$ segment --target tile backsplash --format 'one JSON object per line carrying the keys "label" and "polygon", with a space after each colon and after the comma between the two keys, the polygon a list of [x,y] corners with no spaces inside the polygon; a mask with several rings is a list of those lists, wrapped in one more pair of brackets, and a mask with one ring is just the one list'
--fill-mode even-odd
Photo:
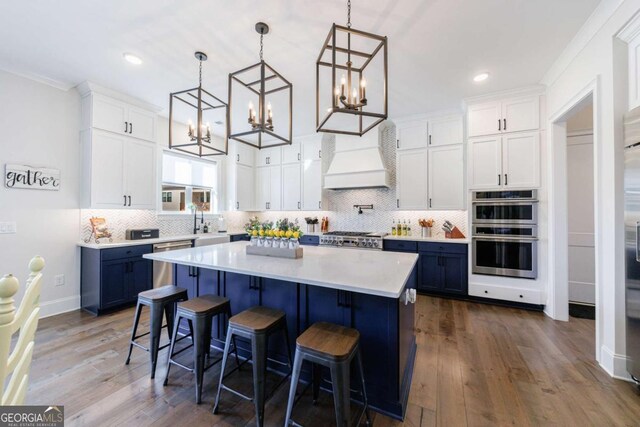
{"label": "tile backsplash", "polygon": [[[328,204],[329,210],[320,212],[303,212],[299,211],[283,212],[224,212],[228,231],[240,231],[251,216],[257,216],[262,220],[275,220],[286,217],[292,220],[297,219],[306,231],[304,217],[328,217],[330,230],[385,232],[390,232],[393,221],[410,221],[414,234],[419,235],[418,218],[432,218],[436,221],[432,232],[435,237],[443,237],[444,233],[441,228],[443,222],[448,219],[467,236],[468,215],[466,210],[454,211],[396,211],[396,135],[395,126],[389,121],[379,127],[383,161],[390,175],[390,189],[324,190],[323,202]],[[182,217],[177,215],[158,215],[155,211],[139,210],[81,210],[81,238],[87,237],[91,231],[89,218],[93,216],[105,217],[115,239],[124,239],[126,228],[159,228],[161,235],[178,235],[191,234],[193,227],[193,216]],[[323,172],[328,169],[336,143],[330,138],[325,138],[323,144],[323,153],[329,153],[323,157]],[[373,204],[374,210],[365,210],[359,215],[353,204]],[[217,221],[215,216],[208,216],[206,220],[211,222],[212,231],[217,231]]]}

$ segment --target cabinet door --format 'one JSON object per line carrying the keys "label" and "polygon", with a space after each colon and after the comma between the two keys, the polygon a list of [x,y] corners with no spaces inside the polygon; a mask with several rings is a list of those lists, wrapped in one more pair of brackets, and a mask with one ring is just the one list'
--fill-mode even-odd
{"label": "cabinet door", "polygon": [[442,282],[440,260],[440,254],[436,252],[419,252],[419,272],[418,289],[433,291],[441,290],[442,286]]}
{"label": "cabinet door", "polygon": [[253,166],[254,164],[255,153],[256,149],[246,144],[234,141],[235,145],[236,158],[235,159],[236,163],[248,166]]}
{"label": "cabinet door", "polygon": [[269,179],[270,185],[269,210],[278,211],[282,209],[282,170],[280,166],[269,166],[270,174]]}
{"label": "cabinet door", "polygon": [[351,327],[351,312],[348,306],[348,299],[352,293],[339,290],[314,286],[310,286],[302,285],[306,286],[304,307],[306,307],[306,312],[307,316],[302,327],[303,330],[307,328],[316,322],[323,321],[345,326]]}
{"label": "cabinet door", "polygon": [[90,178],[88,176],[84,179],[91,179],[91,206],[95,208],[120,208],[124,207],[126,203],[125,196],[124,173],[124,145],[126,138],[106,132],[92,130],[91,153]]}
{"label": "cabinet door", "polygon": [[448,293],[462,294],[466,296],[468,285],[467,269],[468,267],[466,255],[456,254],[448,254],[444,253],[440,255],[441,272],[442,276],[441,282],[442,284],[442,290]]}
{"label": "cabinet door", "polygon": [[433,147],[437,146],[457,144],[461,144],[464,142],[463,131],[463,121],[462,116],[456,116],[437,119],[433,119],[429,121],[429,146]]}
{"label": "cabinet door", "polygon": [[254,172],[252,167],[240,164],[236,165],[236,204],[235,209],[242,211],[249,211],[254,209]]}
{"label": "cabinet door", "polygon": [[198,272],[198,269],[194,267],[183,265],[175,265],[175,285],[179,287],[187,289],[188,297],[193,298],[198,296],[198,280],[197,276]]}
{"label": "cabinet door", "polygon": [[322,150],[320,137],[318,136],[312,138],[301,141],[302,149],[302,158],[305,162],[310,161],[320,160],[322,156],[321,150]]}
{"label": "cabinet door", "polygon": [[301,165],[297,162],[290,164],[284,164],[282,167],[282,199],[283,201],[282,210],[287,211],[297,210],[301,209]]}
{"label": "cabinet door", "polygon": [[506,187],[530,188],[539,186],[540,160],[539,133],[537,132],[512,135],[505,135],[502,140],[503,178],[503,185]]}
{"label": "cabinet door", "polygon": [[125,194],[132,199],[126,204],[132,208],[145,209],[155,209],[155,196],[157,191],[155,177],[155,168],[156,160],[154,144],[135,140],[128,137],[125,143],[124,156]]}
{"label": "cabinet door", "polygon": [[97,95],[93,95],[92,108],[92,124],[94,128],[96,128],[120,134],[128,133],[129,128],[126,122],[128,122],[127,112],[127,108],[126,104],[119,101]]}
{"label": "cabinet door", "polygon": [[397,149],[401,150],[408,149],[425,148],[428,144],[428,123],[425,121],[421,121],[417,122],[408,122],[397,127]]}
{"label": "cabinet door", "polygon": [[415,149],[417,150],[397,151],[397,208],[402,209],[426,209],[428,206],[427,165],[428,149]]}
{"label": "cabinet door", "polygon": [[[296,338],[303,332],[302,325],[297,324],[300,317],[298,310],[298,284],[272,279],[260,278],[260,305],[283,310],[286,315],[288,333],[291,346],[292,356],[295,349]],[[279,334],[269,340],[269,355],[275,354],[278,360],[285,363],[287,360],[286,353],[282,351],[287,348],[281,335]]]}
{"label": "cabinet door", "polygon": [[479,138],[469,140],[468,145],[469,153],[468,157],[469,169],[469,188],[478,189],[495,188],[500,186],[503,182],[502,178],[501,149],[501,136]]}
{"label": "cabinet door", "polygon": [[135,107],[129,107],[128,122],[129,120],[129,134],[133,137],[153,142],[155,141],[156,125],[156,117],[155,113]]}
{"label": "cabinet door", "polygon": [[468,137],[480,136],[496,134],[500,133],[502,129],[502,124],[501,103],[498,101],[479,104],[469,106],[467,112],[467,117]]}
{"label": "cabinet door", "polygon": [[127,282],[127,278],[130,264],[128,259],[118,259],[120,260],[106,261],[101,263],[101,291],[100,308],[103,309],[127,303],[130,299],[130,294]]}
{"label": "cabinet door", "polygon": [[129,301],[136,301],[138,293],[148,290],[152,288],[152,261],[140,257],[129,259],[129,272],[128,276],[129,286]]}
{"label": "cabinet door", "polygon": [[539,96],[527,97],[502,101],[503,132],[514,132],[530,130],[534,130],[539,128]]}
{"label": "cabinet door", "polygon": [[310,160],[303,163],[303,177],[302,200],[302,209],[311,211],[322,209],[322,191],[321,160]]}
{"label": "cabinet door", "polygon": [[259,210],[267,210],[270,199],[271,181],[270,176],[271,172],[269,167],[257,167],[255,173],[255,195],[256,193],[255,202],[255,207]]}
{"label": "cabinet door", "polygon": [[461,144],[456,146],[447,146],[432,148],[429,150],[428,163],[429,208],[436,209],[464,209],[464,170],[463,147]]}
{"label": "cabinet door", "polygon": [[302,159],[301,152],[301,146],[299,142],[294,142],[290,145],[286,145],[282,147],[282,163],[285,164],[299,163]]}

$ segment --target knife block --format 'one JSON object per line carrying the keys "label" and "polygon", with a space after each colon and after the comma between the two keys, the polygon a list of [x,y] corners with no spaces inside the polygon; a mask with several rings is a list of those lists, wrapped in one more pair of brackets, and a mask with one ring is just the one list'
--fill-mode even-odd
{"label": "knife block", "polygon": [[445,238],[454,239],[462,239],[466,237],[455,225],[451,232],[445,232]]}

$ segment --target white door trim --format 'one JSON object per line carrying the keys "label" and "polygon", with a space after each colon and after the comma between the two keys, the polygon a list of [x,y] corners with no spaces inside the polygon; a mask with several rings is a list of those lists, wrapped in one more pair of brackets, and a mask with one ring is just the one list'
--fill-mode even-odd
{"label": "white door trim", "polygon": [[568,320],[568,229],[567,206],[567,145],[566,116],[572,109],[592,96],[593,106],[594,192],[594,229],[595,257],[596,347],[595,356],[600,363],[600,344],[602,340],[602,321],[601,310],[602,292],[601,263],[603,258],[602,249],[599,243],[604,229],[599,211],[600,195],[599,183],[602,169],[600,164],[602,156],[598,154],[601,150],[600,123],[599,125],[600,109],[599,101],[600,95],[600,76],[597,77],[579,91],[561,108],[548,118],[548,127],[550,134],[549,149],[547,153],[549,192],[549,236],[554,236],[554,239],[549,239],[549,252],[548,265],[549,271],[548,298],[544,313],[557,320]]}

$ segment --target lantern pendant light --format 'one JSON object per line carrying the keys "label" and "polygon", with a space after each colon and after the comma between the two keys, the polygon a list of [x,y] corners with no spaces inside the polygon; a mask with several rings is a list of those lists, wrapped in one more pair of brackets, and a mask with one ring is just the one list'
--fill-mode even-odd
{"label": "lantern pendant light", "polygon": [[[221,155],[226,155],[228,151],[228,140],[226,134],[218,142],[212,137],[211,124],[205,116],[209,116],[213,120],[217,118],[223,118],[228,123],[228,104],[202,88],[202,62],[207,60],[207,54],[197,51],[194,55],[199,62],[199,87],[176,92],[170,94],[169,129],[169,148],[175,150],[202,157]],[[191,117],[195,109],[195,127],[191,118],[188,119],[186,134],[173,134],[176,130],[174,124],[175,115],[181,115],[177,112],[178,105],[186,107],[186,116]],[[223,125],[221,120],[215,120],[213,124]],[[180,105],[176,102],[173,101],[180,101]],[[180,113],[185,113],[182,109]]]}
{"label": "lantern pendant light", "polygon": [[[375,127],[388,117],[388,70],[387,37],[353,29],[351,25],[351,0],[347,0],[347,23],[346,27],[334,23],[322,47],[316,63],[316,132],[326,132],[361,136]],[[371,100],[367,99],[367,80],[364,75],[365,71],[373,73],[378,64],[381,87],[375,107],[371,105]],[[325,71],[330,71],[330,76],[322,76]],[[338,73],[342,74],[338,84]],[[381,61],[376,60],[381,57]]]}
{"label": "lantern pendant light", "polygon": [[[260,61],[253,65],[229,74],[229,119],[227,123],[227,134],[232,139],[259,149],[292,144],[292,119],[293,87],[291,83],[263,60],[263,38],[269,31],[269,25],[259,21],[255,26],[256,32],[260,33]],[[281,115],[274,118],[274,111],[278,106]],[[248,104],[248,115],[245,115],[247,110],[242,111]],[[240,117],[249,117],[246,121]],[[276,104],[278,95],[280,103]]]}

